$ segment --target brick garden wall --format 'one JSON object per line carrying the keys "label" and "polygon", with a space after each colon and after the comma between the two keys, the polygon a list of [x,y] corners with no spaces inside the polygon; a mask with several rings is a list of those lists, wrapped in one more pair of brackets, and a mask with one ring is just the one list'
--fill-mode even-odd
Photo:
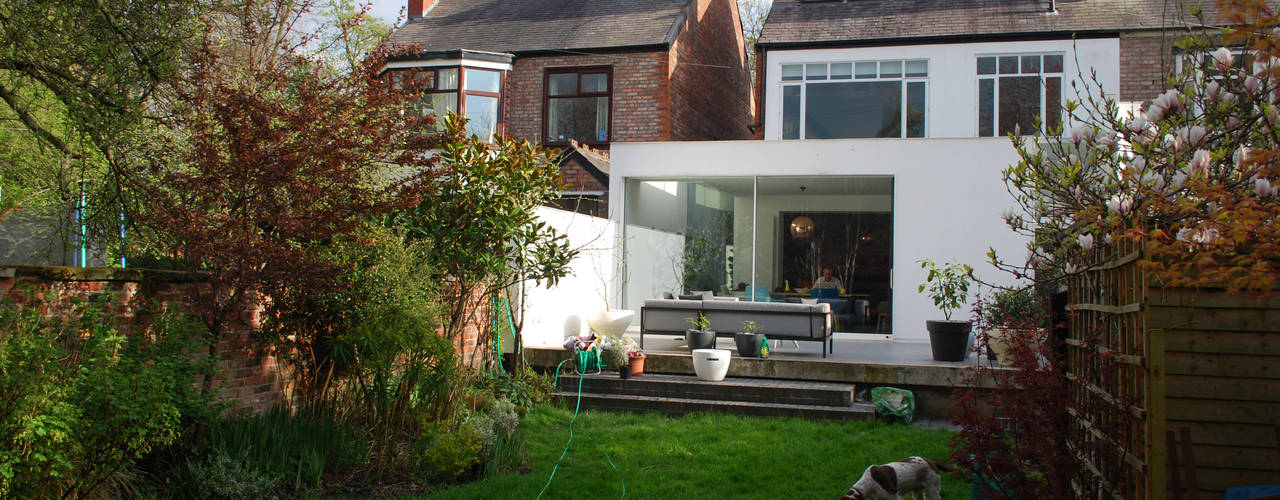
{"label": "brick garden wall", "polygon": [[[39,301],[49,305],[55,312],[60,304],[67,304],[73,299],[92,299],[113,295],[120,301],[114,315],[126,324],[147,325],[153,318],[152,304],[157,302],[177,305],[185,311],[189,311],[188,295],[194,284],[187,274],[178,272],[44,266],[0,267],[0,300],[8,299],[19,305]],[[286,370],[273,355],[256,350],[251,339],[253,328],[259,326],[260,310],[244,310],[241,316],[231,321],[217,347],[219,359],[216,386],[222,399],[234,401],[234,407],[248,409],[256,412],[290,400],[291,394]],[[203,351],[192,355],[203,356]]]}
{"label": "brick garden wall", "polygon": [[670,141],[751,139],[751,133],[747,126],[752,123],[751,84],[736,0],[698,0],[670,51],[670,79],[672,110],[672,132]]}
{"label": "brick garden wall", "polygon": [[[7,299],[18,305],[42,301],[56,311],[59,304],[66,304],[75,299],[92,299],[109,295],[117,296],[120,304],[114,315],[128,324],[146,325],[153,318],[152,303],[178,304],[182,311],[190,312],[189,297],[192,287],[200,285],[191,281],[188,273],[132,269],[82,268],[47,266],[0,266],[0,301]],[[233,401],[233,407],[258,412],[275,405],[292,401],[289,367],[252,339],[253,334],[260,325],[261,307],[248,309],[230,322],[217,346],[219,361],[215,383],[221,399]],[[475,321],[465,327],[462,337],[454,344],[464,364],[482,365],[488,351],[482,346],[478,346],[479,326],[487,324],[489,307],[481,306]]]}

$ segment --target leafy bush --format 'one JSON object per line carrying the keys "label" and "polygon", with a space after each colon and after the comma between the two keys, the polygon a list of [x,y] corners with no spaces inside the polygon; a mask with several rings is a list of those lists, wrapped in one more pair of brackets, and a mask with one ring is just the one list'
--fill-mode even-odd
{"label": "leafy bush", "polygon": [[272,476],[258,469],[231,458],[225,450],[216,450],[205,460],[188,462],[187,474],[189,478],[185,483],[188,492],[197,492],[205,498],[236,499],[266,498],[274,495],[277,487],[281,482],[281,478]]}
{"label": "leafy bush", "polygon": [[981,318],[985,328],[999,328],[1003,327],[1024,328],[1044,327],[1047,323],[1048,315],[1042,300],[1033,287],[998,290],[991,294],[990,300],[982,300]]}
{"label": "leafy bush", "polygon": [[125,334],[121,323],[112,315],[110,302],[103,306],[77,301],[50,315],[41,315],[44,303],[18,307],[5,301],[0,308],[0,399],[6,402],[0,410],[0,476],[0,497],[42,498],[60,496],[82,497],[127,476],[136,462],[155,447],[170,444],[179,437],[184,417],[203,410],[210,401],[195,391],[196,375],[211,376],[211,364],[193,361],[192,352],[203,350],[195,328],[178,316],[162,311],[151,325]]}
{"label": "leafy bush", "polygon": [[[540,402],[547,400],[552,392],[554,383],[551,377],[538,374],[525,367],[514,375],[503,372],[484,372],[479,375],[474,384],[475,389],[488,391],[511,402],[520,414]],[[476,405],[481,408],[486,405]]]}
{"label": "leafy bush", "polygon": [[463,423],[451,431],[441,432],[435,429],[427,429],[419,443],[419,451],[417,455],[418,469],[425,477],[418,478],[427,482],[444,483],[448,484],[457,482],[473,471],[481,460],[481,452],[484,446],[484,430],[476,428],[472,423]]}

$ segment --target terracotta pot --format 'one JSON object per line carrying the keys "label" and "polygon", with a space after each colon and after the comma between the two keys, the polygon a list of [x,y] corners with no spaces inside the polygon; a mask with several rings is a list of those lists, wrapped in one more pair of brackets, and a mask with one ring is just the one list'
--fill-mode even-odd
{"label": "terracotta pot", "polygon": [[636,358],[630,358],[629,363],[631,370],[631,376],[639,376],[643,374],[644,363],[645,359],[644,357],[640,357]]}

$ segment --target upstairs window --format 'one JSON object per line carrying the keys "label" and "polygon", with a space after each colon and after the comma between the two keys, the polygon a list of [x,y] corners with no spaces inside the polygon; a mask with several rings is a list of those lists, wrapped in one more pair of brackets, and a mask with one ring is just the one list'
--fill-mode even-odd
{"label": "upstairs window", "polygon": [[1062,118],[1062,88],[1063,56],[1059,54],[1049,55],[1021,55],[982,56],[977,58],[978,92],[978,133],[979,137],[1003,136],[1012,133],[1020,135],[1032,135],[1040,132],[1036,125],[1036,119],[1042,117],[1045,130],[1051,130],[1060,125]]}
{"label": "upstairs window", "polygon": [[463,78],[463,90],[462,94],[464,98],[463,114],[469,120],[467,126],[468,132],[477,136],[483,140],[489,140],[499,132],[500,116],[499,105],[502,75],[499,71],[470,68],[465,68]]}
{"label": "upstairs window", "polygon": [[[464,67],[443,67],[439,68],[420,68],[392,70],[386,75],[398,89],[408,79],[412,79],[423,94],[414,107],[417,112],[442,118],[447,114],[455,112],[463,114],[468,120],[467,131],[485,140],[491,140],[492,136],[501,132],[502,123],[499,105],[501,95],[502,71]],[[442,126],[442,122],[437,122],[437,127]]]}
{"label": "upstairs window", "polygon": [[545,111],[544,137],[547,144],[567,144],[572,140],[587,144],[607,144],[611,137],[610,107],[611,103],[611,70],[607,68],[548,69],[544,87]]}
{"label": "upstairs window", "polygon": [[924,137],[926,129],[926,90],[928,71],[928,60],[880,60],[782,65],[783,139],[814,139],[892,137]]}

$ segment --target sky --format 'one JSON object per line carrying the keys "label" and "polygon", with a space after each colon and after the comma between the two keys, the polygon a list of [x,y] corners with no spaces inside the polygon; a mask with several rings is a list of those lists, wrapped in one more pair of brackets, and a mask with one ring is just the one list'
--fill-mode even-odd
{"label": "sky", "polygon": [[390,25],[394,25],[400,13],[401,9],[407,5],[407,0],[372,0],[372,9],[371,14],[375,17],[382,20]]}

